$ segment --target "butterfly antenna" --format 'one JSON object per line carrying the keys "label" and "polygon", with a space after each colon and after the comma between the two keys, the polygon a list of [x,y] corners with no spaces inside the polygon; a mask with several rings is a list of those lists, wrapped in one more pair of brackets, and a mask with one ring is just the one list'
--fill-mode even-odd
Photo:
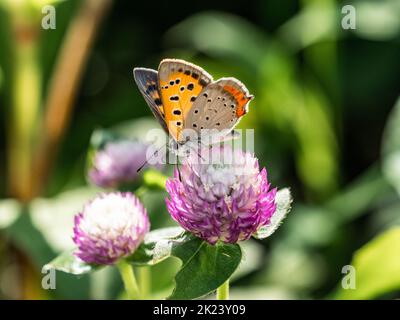
{"label": "butterfly antenna", "polygon": [[166,146],[167,145],[163,145],[155,151],[150,158],[145,160],[143,164],[137,169],[137,173],[139,173],[149,162],[152,158],[158,154],[160,150]]}

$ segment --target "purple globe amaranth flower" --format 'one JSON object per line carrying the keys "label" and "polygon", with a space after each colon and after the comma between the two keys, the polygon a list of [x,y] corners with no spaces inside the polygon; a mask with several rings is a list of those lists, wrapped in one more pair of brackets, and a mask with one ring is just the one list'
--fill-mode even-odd
{"label": "purple globe amaranth flower", "polygon": [[[116,187],[122,184],[131,182],[137,179],[139,175],[137,171],[142,164],[146,161],[149,145],[138,141],[122,140],[123,141],[108,142],[103,149],[97,151],[93,160],[93,167],[89,170],[88,177],[91,182],[100,187]],[[153,167],[161,168],[161,165]]]}
{"label": "purple globe amaranth flower", "polygon": [[75,223],[73,240],[78,247],[75,255],[85,262],[93,264],[113,264],[119,259],[132,254],[144,239],[145,234],[149,231],[150,225],[149,219],[146,210],[136,196],[129,192],[125,193],[116,192],[114,193],[102,194],[91,201],[84,207],[83,211],[75,216]]}
{"label": "purple globe amaranth flower", "polygon": [[265,168],[260,171],[258,161],[252,154],[248,153],[225,146],[216,146],[208,148],[202,148],[200,157],[197,153],[192,153],[183,161],[180,172],[175,170],[174,178],[168,179],[166,187],[171,199],[166,199],[167,207],[172,217],[186,230],[212,244],[221,241],[227,243],[235,243],[249,238],[262,227],[268,225],[276,210],[275,196],[277,192],[276,188],[271,190],[267,177],[267,173]]}

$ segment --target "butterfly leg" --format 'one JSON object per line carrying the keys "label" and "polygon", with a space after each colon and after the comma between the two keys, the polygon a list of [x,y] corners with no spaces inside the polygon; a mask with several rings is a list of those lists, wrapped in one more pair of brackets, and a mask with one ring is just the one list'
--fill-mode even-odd
{"label": "butterfly leg", "polygon": [[182,182],[182,178],[181,173],[179,166],[178,160],[178,156],[177,154],[176,168],[178,172],[179,181]]}

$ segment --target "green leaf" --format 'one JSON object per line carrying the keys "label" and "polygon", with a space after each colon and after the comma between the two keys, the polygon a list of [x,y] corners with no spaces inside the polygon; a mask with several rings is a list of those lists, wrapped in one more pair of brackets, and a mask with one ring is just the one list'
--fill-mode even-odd
{"label": "green leaf", "polygon": [[192,238],[190,235],[186,234],[182,228],[178,227],[170,227],[166,228],[160,229],[147,233],[141,246],[136,250],[134,254],[126,259],[131,263],[135,265],[153,265],[158,263],[162,261],[171,256],[173,247],[179,246],[188,241]]}
{"label": "green leaf", "polygon": [[46,270],[53,269],[76,275],[80,275],[92,272],[92,271],[99,270],[100,266],[91,265],[84,262],[75,256],[72,251],[66,251],[44,266]]}
{"label": "green leaf", "polygon": [[400,195],[400,99],[399,97],[394,108],[390,115],[385,129],[383,141],[383,172],[386,178],[396,189]]}
{"label": "green leaf", "polygon": [[274,214],[271,218],[271,222],[267,225],[260,228],[257,231],[253,236],[258,239],[263,239],[268,237],[274,233],[280,225],[285,217],[290,212],[291,206],[293,199],[290,192],[289,188],[285,188],[278,191],[276,195],[276,210]]}
{"label": "green leaf", "polygon": [[396,227],[385,232],[375,238],[360,249],[355,254],[351,265],[355,268],[356,276],[356,289],[347,289],[339,288],[334,296],[337,299],[370,299],[379,297],[381,295],[400,289],[400,227]]}
{"label": "green leaf", "polygon": [[215,245],[211,245],[197,238],[193,238],[182,245],[175,247],[172,254],[182,260],[183,265],[175,277],[176,287],[169,299],[194,299],[210,293],[215,290],[227,280],[239,266],[242,257],[241,250],[238,244],[226,244],[218,243]]}
{"label": "green leaf", "polygon": [[242,256],[240,247],[236,244],[223,244],[211,245],[198,238],[178,227],[172,227],[153,231],[147,234],[143,243],[133,255],[126,260],[135,265],[154,265],[164,260],[169,257],[174,257],[178,258],[182,261],[182,265],[175,277],[175,288],[169,299],[194,299],[205,295],[215,290],[230,277],[239,265]]}
{"label": "green leaf", "polygon": [[[262,31],[247,21],[237,16],[231,14],[219,12],[202,12],[189,17],[169,30],[166,34],[166,40],[175,47],[182,47],[186,49],[193,48],[212,56],[218,56],[226,58],[224,59],[235,58],[240,59],[241,63],[246,63],[250,67],[252,71],[256,71],[259,66],[255,61],[260,61],[268,48],[268,39]],[[235,39],[238,37],[243,40],[239,45]],[[190,35],[186,30],[191,30]],[[245,46],[246,50],[241,49]]]}
{"label": "green leaf", "polygon": [[55,252],[47,242],[43,235],[34,225],[32,221],[32,216],[28,210],[29,209],[25,206],[22,210],[17,220],[5,230],[5,233],[10,242],[11,242],[28,256],[37,268],[40,268],[55,255]]}

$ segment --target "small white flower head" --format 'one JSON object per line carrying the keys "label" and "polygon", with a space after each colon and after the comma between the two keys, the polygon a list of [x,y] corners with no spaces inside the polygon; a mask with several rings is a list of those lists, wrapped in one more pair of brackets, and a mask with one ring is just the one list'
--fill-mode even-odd
{"label": "small white flower head", "polygon": [[78,247],[76,254],[80,259],[88,263],[95,264],[113,264],[119,259],[129,255],[133,253],[143,240],[150,227],[149,219],[146,210],[136,196],[129,192],[125,193],[116,192],[114,193],[102,194],[90,202],[84,207],[83,211],[75,216],[75,223],[73,240]]}

